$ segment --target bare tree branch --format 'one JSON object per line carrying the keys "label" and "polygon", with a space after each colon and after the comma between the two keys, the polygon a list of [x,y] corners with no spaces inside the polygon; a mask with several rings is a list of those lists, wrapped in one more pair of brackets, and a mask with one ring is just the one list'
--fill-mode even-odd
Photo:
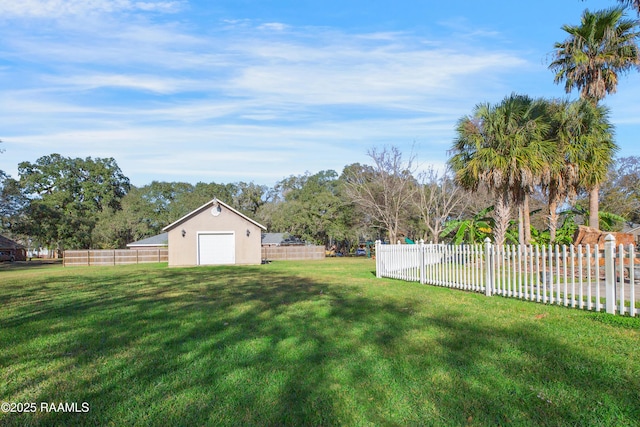
{"label": "bare tree branch", "polygon": [[390,242],[395,242],[400,234],[414,205],[414,197],[418,188],[417,183],[413,175],[415,171],[415,155],[411,154],[408,160],[404,160],[401,152],[396,146],[380,148],[372,148],[367,153],[373,162],[373,166],[353,165],[345,169],[345,187],[347,196],[376,223],[387,230]]}
{"label": "bare tree branch", "polygon": [[466,193],[460,186],[456,185],[448,169],[441,175],[433,168],[429,168],[427,171],[420,174],[419,179],[421,186],[417,200],[418,209],[421,217],[428,231],[429,236],[424,235],[426,241],[428,236],[434,243],[438,243],[440,234],[444,228],[444,224],[449,220],[460,217],[460,215],[466,208],[470,200]]}

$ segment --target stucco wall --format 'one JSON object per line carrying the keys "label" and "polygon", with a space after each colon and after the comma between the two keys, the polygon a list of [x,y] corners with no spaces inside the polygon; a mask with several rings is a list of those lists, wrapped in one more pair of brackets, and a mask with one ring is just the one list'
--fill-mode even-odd
{"label": "stucco wall", "polygon": [[[209,206],[183,222],[175,225],[168,233],[169,261],[169,266],[192,266],[198,264],[198,233],[207,232],[235,232],[235,264],[261,264],[261,229],[253,223],[222,206],[219,216],[213,216],[211,206]],[[186,231],[183,238],[182,230]],[[246,235],[249,229],[249,236]]]}

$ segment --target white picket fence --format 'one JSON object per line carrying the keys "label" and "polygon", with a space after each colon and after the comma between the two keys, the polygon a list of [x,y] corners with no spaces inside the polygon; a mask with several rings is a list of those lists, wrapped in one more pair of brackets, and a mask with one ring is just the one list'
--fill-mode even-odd
{"label": "white picket fence", "polygon": [[596,246],[496,246],[487,241],[478,245],[436,245],[423,243],[412,245],[386,245],[376,242],[376,277],[385,277],[483,293],[488,296],[497,295],[539,302],[614,314],[640,315],[640,279],[640,258],[637,261],[633,245],[616,247],[614,237],[609,235],[603,248]]}

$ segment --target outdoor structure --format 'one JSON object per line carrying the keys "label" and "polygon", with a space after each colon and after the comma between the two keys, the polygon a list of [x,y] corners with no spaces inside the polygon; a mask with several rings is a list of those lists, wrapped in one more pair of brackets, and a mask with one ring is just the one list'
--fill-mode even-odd
{"label": "outdoor structure", "polygon": [[96,250],[65,250],[63,256],[63,264],[65,267],[70,266],[110,266],[132,264],[164,262],[168,262],[168,250],[166,246],[163,247],[153,247],[124,249]]}
{"label": "outdoor structure", "polygon": [[297,260],[316,260],[325,258],[325,246],[319,246],[309,245],[298,238],[291,236],[287,233],[262,233],[262,245],[261,256],[264,261]]}
{"label": "outdoor structure", "polygon": [[632,224],[624,227],[622,231],[623,233],[627,233],[633,235],[635,243],[637,247],[640,247],[640,225],[638,224]]}
{"label": "outdoor structure", "polygon": [[236,264],[261,264],[261,236],[266,227],[249,218],[218,199],[214,199],[162,229],[168,234],[169,257],[168,262],[170,267],[179,266]]}
{"label": "outdoor structure", "polygon": [[615,236],[607,234],[602,248],[594,245],[548,246],[537,246],[493,245],[487,237],[484,244],[460,245],[426,244],[422,241],[416,245],[386,245],[376,241],[376,274],[378,278],[385,277],[481,293],[487,296],[495,295],[569,307],[634,317],[640,315],[640,258],[636,257],[634,244],[617,245]]}
{"label": "outdoor structure", "polygon": [[152,249],[167,248],[168,244],[168,233],[165,232],[160,234],[143,239],[126,245],[130,249]]}
{"label": "outdoor structure", "polygon": [[610,234],[614,237],[616,244],[630,245],[631,244],[635,245],[635,239],[633,234],[624,232],[612,232],[602,231],[598,229],[582,225],[579,225],[574,235],[574,245],[597,245],[603,246],[605,242],[606,236]]}
{"label": "outdoor structure", "polygon": [[292,246],[297,245],[302,246],[306,244],[305,242],[298,238],[290,235],[289,233],[263,233],[261,243],[263,247],[268,246]]}
{"label": "outdoor structure", "polygon": [[26,261],[26,248],[22,245],[12,240],[0,235],[0,261]]}
{"label": "outdoor structure", "polygon": [[325,246],[305,245],[291,245],[269,246],[262,245],[262,259],[266,261],[301,260],[320,260],[325,259]]}
{"label": "outdoor structure", "polygon": [[284,238],[285,233],[262,233],[261,244],[263,247],[267,246],[279,246],[283,244]]}

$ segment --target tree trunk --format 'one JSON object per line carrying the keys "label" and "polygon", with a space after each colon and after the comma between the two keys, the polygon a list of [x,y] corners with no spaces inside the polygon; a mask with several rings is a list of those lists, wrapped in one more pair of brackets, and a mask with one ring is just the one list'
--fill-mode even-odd
{"label": "tree trunk", "polygon": [[518,245],[526,245],[530,244],[531,240],[530,220],[529,203],[529,195],[526,193],[522,193],[522,199],[518,203]]}
{"label": "tree trunk", "polygon": [[523,205],[524,233],[524,244],[528,246],[531,242],[531,233],[530,216],[529,199],[529,195],[525,193]]}
{"label": "tree trunk", "polygon": [[396,233],[392,229],[391,226],[388,230],[389,243],[391,244],[395,244],[397,243],[396,238]]}
{"label": "tree trunk", "polygon": [[494,238],[496,245],[503,245],[506,237],[506,231],[508,227],[510,215],[510,207],[508,201],[508,196],[506,192],[502,192],[497,194],[494,212],[495,219]]}
{"label": "tree trunk", "polygon": [[[439,242],[439,234],[441,230],[439,226],[428,226],[428,229],[431,235],[431,243],[438,244]],[[426,232],[424,238],[425,242],[429,241],[427,234]]]}
{"label": "tree trunk", "polygon": [[548,224],[550,236],[550,243],[555,243],[557,231],[558,214],[557,213],[557,201],[554,197],[550,197],[548,206],[549,212],[549,216],[548,218],[549,222]]}
{"label": "tree trunk", "polygon": [[524,196],[524,245],[531,245],[531,212],[529,209],[529,196],[528,194]]}
{"label": "tree trunk", "polygon": [[599,209],[599,185],[596,185],[590,190],[589,195],[589,226],[593,228],[599,229],[599,215],[598,217]]}
{"label": "tree trunk", "polygon": [[518,243],[519,245],[523,245],[525,241],[524,224],[524,205],[520,205],[518,208]]}

